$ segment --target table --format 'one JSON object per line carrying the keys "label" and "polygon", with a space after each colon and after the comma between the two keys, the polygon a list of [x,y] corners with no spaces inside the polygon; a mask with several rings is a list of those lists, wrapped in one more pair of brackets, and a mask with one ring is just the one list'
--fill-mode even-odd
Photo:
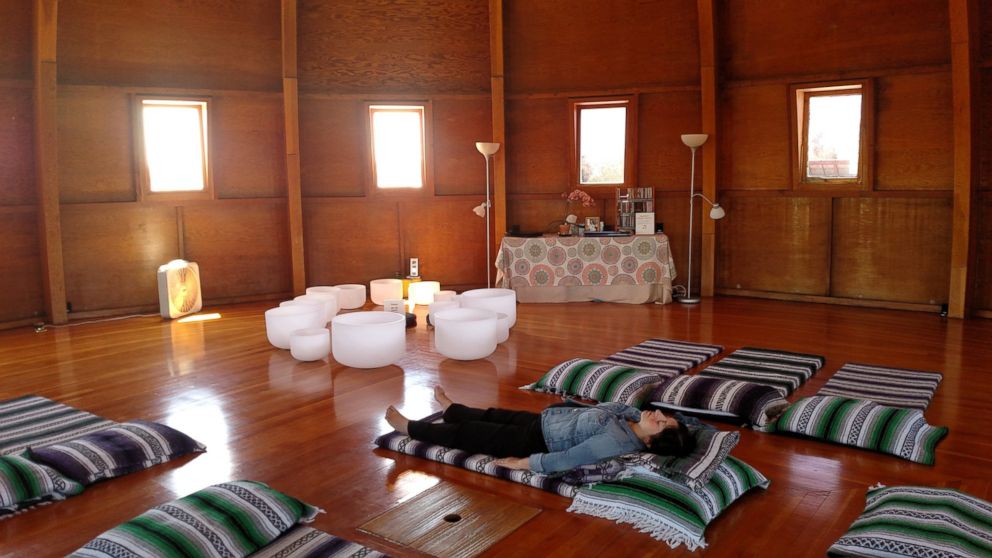
{"label": "table", "polygon": [[548,236],[536,238],[504,237],[495,264],[497,271],[497,285],[516,291],[519,302],[568,302],[591,301],[634,303],[656,302],[667,303],[672,301],[672,282],[676,274],[667,236],[663,234],[619,237],[570,237]]}

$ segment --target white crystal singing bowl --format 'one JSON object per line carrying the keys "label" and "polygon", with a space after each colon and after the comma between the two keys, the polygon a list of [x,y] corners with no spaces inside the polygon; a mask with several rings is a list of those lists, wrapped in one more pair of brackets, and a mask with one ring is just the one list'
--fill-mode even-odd
{"label": "white crystal singing bowl", "polygon": [[499,312],[497,315],[497,343],[500,344],[508,340],[510,329],[509,315]]}
{"label": "white crystal singing bowl", "polygon": [[516,292],[510,289],[492,288],[470,290],[462,293],[460,300],[462,308],[477,308],[491,310],[498,313],[504,313],[508,316],[511,328],[515,325],[516,319]]}
{"label": "white crystal singing bowl", "polygon": [[428,322],[429,324],[434,325],[434,318],[437,312],[448,309],[459,308],[459,304],[456,300],[437,301],[437,300],[429,305]]}
{"label": "white crystal singing bowl", "polygon": [[292,357],[297,360],[306,362],[319,360],[327,357],[330,351],[330,333],[328,329],[324,328],[307,328],[294,331],[290,335],[290,350]]}
{"label": "white crystal singing bowl", "polygon": [[471,308],[456,308],[438,311],[434,317],[435,329],[435,347],[438,352],[449,358],[457,360],[472,360],[484,358],[495,351],[497,344],[497,314],[490,310]]}
{"label": "white crystal singing bowl", "polygon": [[341,308],[340,299],[340,294],[341,290],[336,287],[330,286],[313,286],[306,289],[306,295],[313,296],[323,299],[333,299],[333,313],[326,319],[329,321],[336,315]]}
{"label": "white crystal singing bowl", "polygon": [[370,297],[373,303],[377,305],[383,305],[386,299],[401,299],[403,295],[402,290],[402,280],[398,279],[377,279],[370,282]]}
{"label": "white crystal singing bowl", "polygon": [[316,304],[293,304],[270,309],[265,312],[266,335],[270,343],[277,348],[290,349],[290,333],[300,329],[324,327],[325,323],[324,319],[325,315],[321,306]]}
{"label": "white crystal singing bowl", "polygon": [[332,333],[331,337],[332,353],[335,360],[344,365],[356,368],[376,368],[389,365],[400,359],[406,351],[406,318],[404,314],[379,311],[365,311],[345,314],[337,316],[332,320]]}
{"label": "white crystal singing bowl", "polygon": [[293,301],[312,303],[317,303],[321,304],[325,315],[325,324],[331,320],[338,312],[338,300],[336,294],[326,293],[315,293],[302,295],[295,297]]}
{"label": "white crystal singing bowl", "polygon": [[340,290],[339,295],[339,307],[342,309],[356,309],[361,307],[365,304],[366,298],[366,286],[363,284],[343,284],[334,286]]}

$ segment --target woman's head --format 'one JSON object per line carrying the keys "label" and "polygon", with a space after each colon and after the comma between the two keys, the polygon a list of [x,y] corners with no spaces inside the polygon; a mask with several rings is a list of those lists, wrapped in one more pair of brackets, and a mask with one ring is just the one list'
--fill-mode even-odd
{"label": "woman's head", "polygon": [[650,452],[660,455],[667,455],[681,457],[688,455],[695,449],[695,440],[684,423],[675,420],[675,426],[667,428],[653,437],[647,445]]}

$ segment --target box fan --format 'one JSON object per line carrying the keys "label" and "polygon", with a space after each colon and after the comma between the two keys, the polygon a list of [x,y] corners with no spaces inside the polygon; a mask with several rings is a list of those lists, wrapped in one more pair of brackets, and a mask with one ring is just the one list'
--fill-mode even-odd
{"label": "box fan", "polygon": [[202,307],[202,302],[198,264],[177,259],[159,267],[158,272],[158,284],[160,307],[160,312],[163,318],[175,318],[200,311]]}

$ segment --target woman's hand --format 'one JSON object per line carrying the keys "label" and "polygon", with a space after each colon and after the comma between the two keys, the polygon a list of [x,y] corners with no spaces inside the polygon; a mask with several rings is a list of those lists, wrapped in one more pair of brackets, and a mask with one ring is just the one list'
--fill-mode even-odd
{"label": "woman's hand", "polygon": [[529,468],[529,458],[524,458],[509,457],[497,459],[493,462],[497,465],[511,469],[525,470]]}

